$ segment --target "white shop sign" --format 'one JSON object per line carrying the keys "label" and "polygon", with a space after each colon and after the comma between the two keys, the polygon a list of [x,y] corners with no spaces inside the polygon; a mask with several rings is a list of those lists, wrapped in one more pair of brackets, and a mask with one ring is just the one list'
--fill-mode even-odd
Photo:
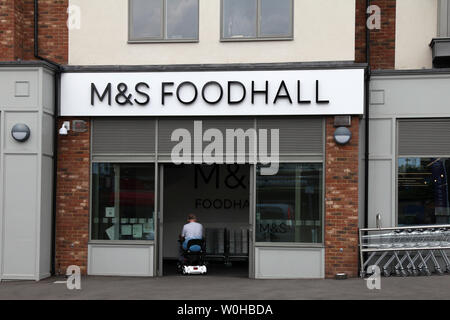
{"label": "white shop sign", "polygon": [[350,115],[363,114],[364,88],[364,69],[359,69],[267,71],[185,72],[167,72],[75,73],[63,73],[61,80],[61,116],[246,116],[269,115]]}

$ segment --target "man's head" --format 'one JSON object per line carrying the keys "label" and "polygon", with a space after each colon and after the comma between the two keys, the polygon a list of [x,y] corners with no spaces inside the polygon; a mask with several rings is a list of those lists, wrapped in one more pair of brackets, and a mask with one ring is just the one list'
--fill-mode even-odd
{"label": "man's head", "polygon": [[194,214],[189,214],[188,217],[188,222],[196,222],[197,218]]}

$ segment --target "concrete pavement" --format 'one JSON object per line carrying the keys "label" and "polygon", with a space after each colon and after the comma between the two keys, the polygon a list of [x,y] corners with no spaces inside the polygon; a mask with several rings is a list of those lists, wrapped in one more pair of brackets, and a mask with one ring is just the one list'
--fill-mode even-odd
{"label": "concrete pavement", "polygon": [[65,278],[49,278],[39,282],[27,281],[4,281],[0,283],[0,300],[9,299],[37,299],[41,300],[52,299],[106,299],[195,300],[216,300],[267,299],[271,300],[324,299],[426,299],[434,300],[450,298],[450,275],[426,277],[403,277],[381,278],[381,290],[368,290],[365,281],[361,279],[333,280],[256,280],[235,276],[177,276],[157,278],[103,277],[90,276],[82,278],[81,282],[82,290],[68,290],[64,284],[54,282]]}

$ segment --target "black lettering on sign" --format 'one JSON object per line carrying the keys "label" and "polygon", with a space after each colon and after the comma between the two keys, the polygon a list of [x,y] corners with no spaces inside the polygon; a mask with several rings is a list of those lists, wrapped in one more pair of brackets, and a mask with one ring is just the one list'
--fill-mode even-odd
{"label": "black lettering on sign", "polygon": [[137,83],[135,87],[135,91],[140,95],[144,97],[145,97],[145,99],[144,101],[140,101],[136,99],[134,99],[135,103],[136,103],[140,105],[145,105],[149,103],[150,101],[150,96],[146,93],[143,91],[141,91],[140,87],[146,87],[147,89],[151,89],[150,88],[148,84],[144,82],[139,82],[141,83]]}
{"label": "black lettering on sign", "polygon": [[172,82],[164,82],[162,83],[161,92],[161,96],[162,102],[161,100],[162,105],[165,105],[165,97],[168,96],[173,96],[173,93],[171,92],[167,92],[166,89],[167,86],[172,86],[175,84]]}
{"label": "black lettering on sign", "polygon": [[[205,84],[202,90],[202,97],[205,102],[209,104],[216,104],[220,102],[223,96],[223,89],[219,82],[214,81],[210,81]],[[205,92],[208,87],[213,85],[218,87],[220,91],[219,97],[214,101],[208,101],[205,95]]]}
{"label": "black lettering on sign", "polygon": [[[187,105],[191,104],[196,101],[198,95],[198,91],[197,88],[194,83],[193,83],[189,81],[184,81],[186,82],[182,82],[178,87],[176,92],[177,98],[182,104],[186,104]],[[180,92],[183,87],[185,87],[186,86],[191,86],[194,90],[194,95],[192,99],[193,100],[188,101],[182,100],[180,96]]]}
{"label": "black lettering on sign", "polygon": [[101,95],[100,94],[95,84],[93,83],[91,83],[91,105],[94,106],[95,98],[96,95],[100,102],[103,102],[104,98],[105,100],[106,94],[108,97],[108,105],[111,106],[111,83],[108,83],[108,84]]}
{"label": "black lettering on sign", "polygon": [[269,90],[268,85],[269,87],[269,82],[267,81],[265,81],[265,89],[263,90],[256,90],[255,87],[255,81],[252,81],[252,88],[251,92],[252,96],[251,101],[253,105],[255,102],[255,95],[258,94],[264,94],[265,96],[265,104],[268,104],[268,94]]}
{"label": "black lettering on sign", "polygon": [[119,83],[117,86],[118,93],[115,98],[116,103],[120,105],[126,105],[128,104],[133,105],[132,101],[131,103],[132,94],[128,94],[127,95],[128,87],[125,83]]}
{"label": "black lettering on sign", "polygon": [[[288,99],[291,105],[292,104],[292,100],[290,94],[286,85],[285,81],[282,81],[280,85],[273,103],[276,104],[279,98],[280,99]],[[281,92],[284,91],[284,93]]]}
{"label": "black lettering on sign", "polygon": [[297,102],[300,104],[311,104],[311,101],[309,100],[301,100],[301,82],[299,79],[297,82]]}
{"label": "black lettering on sign", "polygon": [[319,80],[316,80],[316,103],[319,104],[328,104],[329,102],[329,100],[320,100],[319,95],[320,97],[319,88]]}
{"label": "black lettering on sign", "polygon": [[[237,81],[229,81],[228,84],[228,104],[232,105],[233,104],[238,104],[245,100],[246,94],[246,89],[244,85],[241,82]],[[241,99],[237,100],[233,100],[231,99],[232,95],[231,91],[233,86],[240,86],[242,90],[242,95]]]}

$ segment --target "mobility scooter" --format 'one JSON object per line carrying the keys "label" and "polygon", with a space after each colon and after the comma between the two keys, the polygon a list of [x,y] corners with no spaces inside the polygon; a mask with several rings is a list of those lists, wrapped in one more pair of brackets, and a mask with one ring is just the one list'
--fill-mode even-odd
{"label": "mobility scooter", "polygon": [[205,241],[202,239],[192,239],[187,242],[186,250],[183,247],[183,254],[184,260],[183,262],[179,262],[177,266],[178,272],[184,275],[207,275],[207,267],[204,260],[205,256]]}

